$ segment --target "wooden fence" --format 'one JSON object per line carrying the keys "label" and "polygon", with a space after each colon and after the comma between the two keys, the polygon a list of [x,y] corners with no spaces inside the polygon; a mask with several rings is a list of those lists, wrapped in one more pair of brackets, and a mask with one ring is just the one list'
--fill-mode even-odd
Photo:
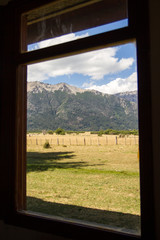
{"label": "wooden fence", "polygon": [[65,146],[90,146],[99,145],[97,146],[103,145],[101,146],[108,145],[138,145],[139,143],[139,137],[137,136],[127,136],[121,137],[113,135],[93,136],[92,135],[88,136],[69,136],[71,135],[60,136],[54,135],[56,136],[50,136],[46,135],[48,136],[27,136],[27,144],[30,145],[42,145],[47,141],[48,141],[50,145]]}

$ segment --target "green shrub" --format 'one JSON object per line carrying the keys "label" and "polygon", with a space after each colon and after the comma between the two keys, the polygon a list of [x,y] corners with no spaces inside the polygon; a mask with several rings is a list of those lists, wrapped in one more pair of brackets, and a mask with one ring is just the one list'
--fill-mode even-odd
{"label": "green shrub", "polygon": [[98,134],[98,131],[91,131],[90,134]]}
{"label": "green shrub", "polygon": [[102,136],[103,134],[99,132],[98,135],[98,136]]}
{"label": "green shrub", "polygon": [[46,149],[51,147],[49,143],[49,141],[46,141],[43,146],[43,148],[47,148]]}
{"label": "green shrub", "polygon": [[47,133],[49,134],[53,134],[53,131],[52,130],[48,130]]}
{"label": "green shrub", "polygon": [[55,133],[59,135],[65,135],[65,130],[60,128],[59,127],[56,131],[55,129]]}

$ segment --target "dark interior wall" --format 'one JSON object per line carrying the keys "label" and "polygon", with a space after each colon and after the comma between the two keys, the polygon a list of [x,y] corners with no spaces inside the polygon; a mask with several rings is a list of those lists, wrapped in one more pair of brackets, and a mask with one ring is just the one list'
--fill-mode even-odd
{"label": "dark interior wall", "polygon": [[5,5],[11,0],[0,0],[0,5]]}
{"label": "dark interior wall", "polygon": [[[160,0],[149,0],[150,25],[150,39],[151,47],[150,58],[151,80],[152,104],[152,113],[153,135],[153,152],[154,174],[154,180],[155,186],[154,190],[155,196],[155,218],[156,236],[156,240],[160,240],[160,227],[159,229],[160,221],[160,164],[160,108],[160,65],[160,58],[159,60],[160,52],[160,33],[159,29],[160,17],[159,11],[160,7]],[[26,240],[30,239],[31,240],[39,240],[43,239],[48,240],[52,239],[59,240],[65,239],[57,236],[53,236],[49,234],[45,234],[29,230],[7,225],[1,219],[0,224],[0,239],[9,240],[13,238],[17,240],[21,239]],[[2,181],[0,185],[1,190],[5,185]]]}
{"label": "dark interior wall", "polygon": [[20,240],[54,240],[70,240],[72,239],[64,238],[60,237],[51,235],[52,234],[47,234],[38,232],[25,229],[16,227],[14,226],[10,226],[6,224],[2,221],[0,221],[0,239],[3,240],[13,240],[11,239]]}
{"label": "dark interior wall", "polygon": [[155,203],[155,221],[156,235],[156,239],[160,239],[160,185],[160,29],[159,31],[160,17],[159,11],[160,7],[160,1],[158,0],[150,0],[149,2],[150,18],[150,39],[151,49],[150,56],[151,66],[150,64],[151,72],[151,80],[152,102],[152,109],[153,141],[153,150],[154,170],[154,181]]}

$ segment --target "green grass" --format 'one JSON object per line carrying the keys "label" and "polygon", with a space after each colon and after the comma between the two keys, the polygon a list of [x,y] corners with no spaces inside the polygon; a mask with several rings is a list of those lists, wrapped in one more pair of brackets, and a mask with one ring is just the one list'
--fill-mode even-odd
{"label": "green grass", "polygon": [[45,149],[41,146],[32,146],[28,150],[27,175],[27,194],[28,198],[27,207],[30,210],[58,216],[68,218],[70,218],[97,223],[122,229],[128,229],[139,232],[140,226],[140,204],[139,181],[139,163],[137,157],[137,146],[121,146],[117,145],[111,146],[68,146],[64,148],[63,146],[56,146],[49,149]]}

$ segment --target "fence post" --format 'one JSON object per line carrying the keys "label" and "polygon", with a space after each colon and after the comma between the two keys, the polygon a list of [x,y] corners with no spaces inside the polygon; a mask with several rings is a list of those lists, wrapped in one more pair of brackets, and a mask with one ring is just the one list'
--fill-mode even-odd
{"label": "fence post", "polygon": [[116,135],[115,140],[116,146],[118,144],[118,140]]}
{"label": "fence post", "polygon": [[36,145],[38,145],[38,141],[36,137]]}
{"label": "fence post", "polygon": [[71,139],[69,139],[70,144],[71,146]]}
{"label": "fence post", "polygon": [[57,137],[57,145],[59,145],[59,139]]}
{"label": "fence post", "polygon": [[106,146],[108,143],[108,139],[106,135]]}
{"label": "fence post", "polygon": [[86,141],[84,137],[84,145],[86,145]]}

